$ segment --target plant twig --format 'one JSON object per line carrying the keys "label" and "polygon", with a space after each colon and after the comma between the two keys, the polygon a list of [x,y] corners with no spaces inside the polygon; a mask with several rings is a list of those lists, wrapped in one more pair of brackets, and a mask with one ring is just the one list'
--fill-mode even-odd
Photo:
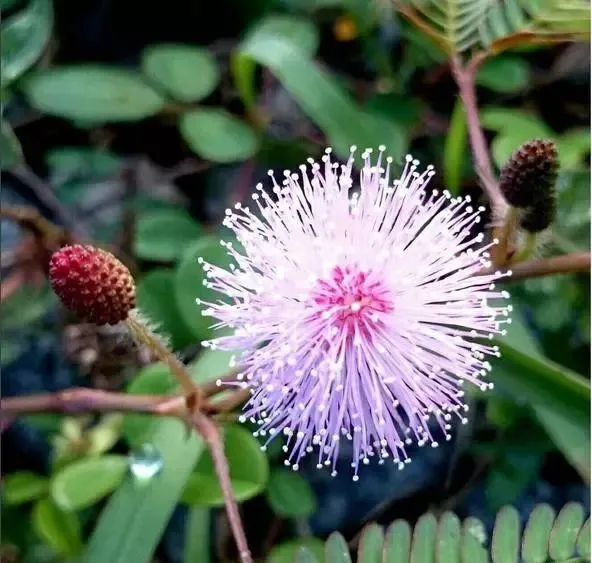
{"label": "plant twig", "polygon": [[180,416],[184,411],[185,401],[183,396],[151,395],[139,395],[111,392],[95,389],[81,387],[68,389],[54,393],[47,393],[5,398],[0,399],[2,417],[13,417],[42,412],[61,413],[86,413],[127,412],[147,413],[157,416]]}
{"label": "plant twig", "polygon": [[486,57],[486,53],[481,53],[473,57],[465,67],[457,54],[451,58],[451,66],[452,74],[459,89],[459,95],[463,103],[466,117],[470,143],[475,162],[475,168],[484,189],[490,201],[494,221],[498,221],[503,218],[506,204],[494,174],[486,140],[480,124],[475,84],[476,73],[480,64]]}
{"label": "plant twig", "polygon": [[577,252],[554,257],[532,260],[519,263],[512,265],[511,269],[512,275],[505,279],[509,282],[550,275],[574,273],[590,272],[591,262],[591,257],[590,252]]}
{"label": "plant twig", "polygon": [[232,492],[230,477],[227,461],[223,449],[223,443],[216,424],[207,417],[198,411],[192,416],[192,421],[196,429],[204,439],[209,449],[220,484],[224,498],[226,510],[231,530],[238,548],[240,563],[253,563],[253,561],[248,545],[245,533],[242,525],[237,503]]}

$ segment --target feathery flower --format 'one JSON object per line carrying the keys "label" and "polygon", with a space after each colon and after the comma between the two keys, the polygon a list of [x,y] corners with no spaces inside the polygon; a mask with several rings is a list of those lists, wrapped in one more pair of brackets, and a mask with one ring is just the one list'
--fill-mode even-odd
{"label": "feathery flower", "polygon": [[485,357],[500,353],[488,340],[501,333],[511,307],[500,304],[508,292],[495,290],[494,283],[502,274],[481,272],[490,266],[487,244],[478,248],[485,236],[471,232],[483,209],[472,209],[468,200],[426,189],[434,167],[418,173],[418,162],[408,155],[401,178],[391,181],[391,157],[384,159],[382,145],[375,165],[371,160],[372,149],[365,150],[358,185],[354,185],[353,170],[355,146],[346,165],[333,164],[328,148],[321,165],[309,159],[310,169],[301,165],[299,175],[286,171],[280,186],[270,170],[274,199],[259,184],[253,198],[260,215],[239,204],[226,212],[224,225],[233,230],[242,249],[222,241],[234,263],[227,270],[200,260],[206,273],[205,285],[226,296],[226,301],[203,303],[202,314],[219,320],[215,326],[234,329],[232,333],[203,343],[212,348],[241,351],[230,363],[241,367],[235,384],[252,390],[241,419],[260,425],[256,433],[271,438],[282,432],[287,438],[285,463],[296,470],[303,456],[318,449],[318,467],[336,465],[340,441],[351,440],[354,452],[354,480],[358,479],[359,463],[390,458],[402,469],[409,460],[404,447],[411,443],[438,445],[428,424],[434,418],[449,440],[453,415],[466,423],[462,385],[468,381],[484,390],[493,386],[482,379],[492,367]]}

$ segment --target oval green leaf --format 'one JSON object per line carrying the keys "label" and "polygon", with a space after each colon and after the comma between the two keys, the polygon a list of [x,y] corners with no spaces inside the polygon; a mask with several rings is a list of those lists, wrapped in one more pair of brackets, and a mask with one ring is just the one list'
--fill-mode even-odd
{"label": "oval green leaf", "polygon": [[367,525],[362,531],[358,548],[358,561],[361,561],[365,563],[381,563],[382,557],[384,538],[384,532],[382,527],[377,524],[373,523]]}
{"label": "oval green leaf", "polygon": [[[248,430],[237,425],[229,425],[224,428],[224,449],[228,463],[232,488],[237,501],[241,502],[251,498],[263,491],[267,483],[269,472],[268,459],[262,451],[259,443]],[[195,469],[189,479],[182,497],[183,502],[193,505],[210,506],[223,506],[224,499],[209,451],[201,456]]]}
{"label": "oval green leaf", "polygon": [[25,503],[39,498],[45,495],[49,488],[49,478],[27,471],[23,471],[7,475],[2,486],[2,499],[5,504],[10,505],[16,505]]}
{"label": "oval green leaf", "polygon": [[0,32],[0,48],[2,85],[3,89],[28,69],[40,58],[50,39],[53,25],[53,9],[51,0],[30,0],[25,8],[1,23]]}
{"label": "oval green leaf", "polygon": [[143,72],[150,78],[153,83],[177,100],[183,102],[196,102],[208,96],[215,88],[219,80],[219,73],[215,58],[205,49],[190,45],[176,44],[161,44],[148,47],[142,54],[141,67]]}
{"label": "oval green leaf", "polygon": [[408,523],[403,520],[397,520],[388,527],[385,542],[385,559],[384,563],[409,563],[411,544],[411,529]]}
{"label": "oval green leaf", "polygon": [[491,552],[493,563],[514,563],[519,560],[520,537],[521,533],[520,518],[518,511],[514,507],[506,506],[499,511],[497,515],[493,532]]}
{"label": "oval green leaf", "polygon": [[0,169],[9,169],[22,162],[23,158],[22,149],[19,141],[10,125],[4,119],[0,119]]}
{"label": "oval green leaf", "polygon": [[97,66],[81,65],[61,67],[34,73],[24,83],[24,90],[30,104],[40,111],[69,119],[99,123],[125,121],[134,121],[149,117],[161,111],[165,104],[164,98],[134,74],[119,69]]}
{"label": "oval green leaf", "polygon": [[526,525],[523,536],[522,545],[522,557],[525,563],[545,563],[547,560],[549,544],[549,539],[555,518],[555,511],[547,504],[538,504],[532,512]]}
{"label": "oval green leaf", "polygon": [[578,535],[577,544],[577,550],[579,555],[583,557],[590,557],[591,553],[591,522],[589,517],[582,527]]}
{"label": "oval green leaf", "polygon": [[192,330],[194,336],[200,340],[207,340],[215,334],[222,334],[221,330],[214,331],[211,327],[216,323],[214,318],[201,315],[206,306],[196,304],[196,298],[209,303],[224,298],[224,296],[212,289],[207,288],[201,283],[205,278],[203,268],[198,262],[198,258],[202,257],[206,262],[215,264],[221,267],[227,268],[231,262],[226,250],[220,243],[219,239],[213,236],[208,236],[202,238],[186,250],[176,272],[174,289],[177,301],[178,308],[184,320]]}
{"label": "oval green leaf", "polygon": [[436,545],[436,563],[460,563],[460,551],[461,527],[460,522],[457,516],[450,512],[445,512],[440,518],[438,525]]}
{"label": "oval green leaf", "polygon": [[[164,364],[158,363],[147,366],[140,371],[128,386],[127,392],[131,394],[148,395],[165,395],[172,391],[175,387],[175,380],[172,378],[168,369]],[[158,426],[159,421],[155,417],[145,414],[127,414],[124,418],[122,432],[125,439],[131,447],[137,447],[148,441]]]}
{"label": "oval green leaf", "polygon": [[76,556],[81,552],[83,545],[79,520],[75,513],[63,511],[53,503],[51,499],[49,497],[39,500],[33,510],[32,521],[34,529],[39,537],[41,538],[59,553],[68,556]]}
{"label": "oval green leaf", "polygon": [[202,158],[216,162],[226,163],[245,160],[255,155],[259,147],[259,138],[249,126],[235,117],[220,109],[196,109],[186,113],[181,117],[179,125],[181,134],[191,149]]}
{"label": "oval green leaf", "polygon": [[481,67],[478,72],[476,79],[477,84],[499,93],[516,93],[526,88],[530,80],[530,68],[525,59],[514,56],[499,56],[488,59]]}
{"label": "oval green leaf", "polygon": [[322,541],[314,537],[285,542],[275,547],[270,553],[265,563],[295,563],[299,551],[303,547],[310,551],[316,558],[319,563],[328,562],[330,561],[324,557],[324,545]]}
{"label": "oval green leaf", "polygon": [[295,472],[284,468],[277,468],[271,472],[266,493],[267,500],[275,513],[283,517],[296,518],[303,518],[310,517],[315,511],[317,506],[315,494],[311,487],[308,483],[302,476]]}
{"label": "oval green leaf", "polygon": [[424,514],[418,521],[415,526],[413,534],[410,563],[434,563],[435,559],[436,536],[437,526],[436,520],[433,514]]}
{"label": "oval green leaf", "polygon": [[561,561],[573,556],[575,551],[577,538],[584,521],[584,513],[582,505],[572,502],[565,505],[558,515],[553,527],[549,544],[549,554],[552,560]]}
{"label": "oval green leaf", "polygon": [[65,467],[54,476],[51,483],[51,495],[58,506],[65,510],[77,510],[91,506],[110,493],[122,482],[128,467],[128,461],[125,456],[115,455],[106,455],[101,457],[91,457],[79,460]]}
{"label": "oval green leaf", "polygon": [[461,544],[462,563],[471,563],[475,562],[484,563],[489,563],[489,556],[485,546],[487,539],[487,533],[484,524],[478,518],[470,517],[463,522]]}
{"label": "oval green leaf", "polygon": [[352,563],[347,542],[341,534],[337,532],[333,532],[326,541],[325,548],[325,560],[334,563]]}
{"label": "oval green leaf", "polygon": [[179,350],[194,342],[194,338],[179,311],[174,294],[171,290],[175,281],[175,271],[171,269],[153,269],[142,277],[138,283],[136,299],[139,309],[148,315],[148,317],[158,325],[160,333],[170,338],[173,349]]}
{"label": "oval green leaf", "polygon": [[151,211],[140,216],[137,222],[134,244],[135,253],[140,259],[169,262],[179,259],[187,245],[195,241],[200,236],[202,231],[197,221],[183,210],[163,210],[159,211]]}

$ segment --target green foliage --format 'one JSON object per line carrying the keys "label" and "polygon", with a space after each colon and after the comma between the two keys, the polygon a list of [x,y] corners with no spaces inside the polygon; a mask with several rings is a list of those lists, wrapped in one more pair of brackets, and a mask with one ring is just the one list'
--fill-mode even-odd
{"label": "green foliage", "polygon": [[[237,501],[241,502],[249,499],[259,494],[265,488],[269,474],[268,460],[260,448],[259,444],[249,431],[238,425],[229,425],[222,428],[224,448],[229,467],[232,490]],[[214,507],[224,505],[224,499],[214,467],[212,458],[209,452],[201,456],[193,472],[189,477],[181,499],[185,504]]]}
{"label": "green foliage", "polygon": [[47,478],[28,471],[23,471],[9,474],[5,479],[3,485],[3,502],[8,505],[15,505],[29,502],[45,496],[49,488],[49,481]]}
{"label": "green foliage", "polygon": [[131,73],[114,68],[86,65],[62,67],[32,73],[22,84],[30,105],[43,112],[73,120],[94,123],[101,123],[123,121],[134,121],[154,115],[164,109],[165,99],[140,78]]}
{"label": "green foliage", "polygon": [[40,58],[50,39],[53,26],[53,8],[51,0],[30,0],[23,9],[10,17],[0,25],[0,66],[3,89],[25,72]]}
{"label": "green foliage", "polygon": [[140,216],[137,221],[134,242],[135,255],[142,259],[166,262],[174,261],[182,255],[184,248],[198,238],[201,233],[201,228],[197,222],[191,218],[185,210],[181,209],[169,210],[165,209],[160,211],[154,210]]}
{"label": "green foliage", "polygon": [[15,166],[21,162],[23,158],[21,146],[14,132],[8,123],[4,119],[0,118],[0,169],[9,169]]}
{"label": "green foliage", "polygon": [[[461,524],[459,520],[453,513],[445,512],[437,518],[430,513],[423,515],[413,527],[403,520],[394,521],[384,533],[381,527],[375,524],[370,524],[364,528],[359,539],[356,559],[357,563],[490,563],[518,563],[522,560],[526,563],[573,563],[590,561],[589,541],[583,536],[589,533],[589,520],[584,524],[583,507],[576,503],[568,503],[556,517],[552,508],[545,504],[538,505],[532,512],[524,529],[521,529],[519,514],[514,507],[505,506],[498,512],[490,543],[485,537],[483,524],[475,518],[469,518]],[[348,563],[352,562],[347,544],[341,535],[335,531],[326,541],[324,557],[318,553],[318,548],[308,554],[309,560],[315,562]],[[287,563],[299,561],[293,551],[286,558],[276,560]],[[271,558],[267,561],[277,561]]]}
{"label": "green foliage", "polygon": [[[83,559],[83,563],[126,563],[130,561],[137,563],[146,563],[150,561],[167,523],[181,495],[187,481],[203,451],[203,441],[194,433],[188,435],[187,431],[178,420],[159,420],[150,437],[150,442],[163,458],[163,469],[156,477],[146,482],[141,482],[129,475],[112,497],[102,513],[89,542]],[[217,352],[205,352],[194,365],[192,371],[197,383],[215,379],[224,373],[228,365],[228,355]]]}
{"label": "green foliage", "polygon": [[503,94],[511,94],[522,91],[528,86],[530,78],[530,69],[528,64],[522,57],[503,55],[486,60],[477,73],[476,82],[477,84]]}
{"label": "green foliage", "polygon": [[302,476],[295,472],[284,468],[274,468],[271,473],[266,491],[266,497],[268,502],[276,514],[284,517],[297,518],[304,518],[312,516],[317,507],[317,504],[314,492],[308,483]]}
{"label": "green foliage", "polygon": [[589,35],[590,7],[586,0],[574,0],[568,3],[561,0],[507,0],[500,2],[496,0],[397,0],[396,4],[403,13],[425,33],[429,34],[447,53],[451,54],[463,52],[480,45],[495,53],[517,45],[541,42],[565,41],[566,39],[583,38]]}
{"label": "green foliage", "polygon": [[246,124],[221,109],[196,109],[183,114],[180,119],[179,128],[181,134],[191,149],[203,158],[211,161],[225,163],[248,159],[256,153],[259,147],[259,140],[256,133]]}
{"label": "green foliage", "polygon": [[195,102],[207,97],[215,88],[219,80],[219,71],[214,57],[205,49],[187,45],[175,44],[164,44],[149,46],[142,54],[142,70],[156,85],[180,102]]}
{"label": "green foliage", "polygon": [[81,529],[80,523],[76,514],[72,512],[64,511],[55,505],[49,497],[38,500],[33,509],[32,521],[34,529],[38,536],[59,553],[68,556],[76,556],[80,554],[83,548]]}

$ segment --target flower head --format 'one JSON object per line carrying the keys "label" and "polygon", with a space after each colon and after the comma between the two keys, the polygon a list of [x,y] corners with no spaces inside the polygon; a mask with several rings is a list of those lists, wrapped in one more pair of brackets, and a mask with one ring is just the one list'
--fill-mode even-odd
{"label": "flower head", "polygon": [[331,161],[329,148],[320,165],[309,159],[310,167],[300,166],[300,175],[286,171],[281,185],[272,177],[274,198],[267,194],[259,184],[253,197],[258,214],[239,204],[226,212],[225,225],[234,231],[242,249],[222,241],[234,263],[228,270],[203,262],[207,286],[228,297],[226,302],[204,303],[202,314],[218,319],[217,327],[231,327],[234,333],[203,343],[217,349],[241,350],[237,362],[241,368],[236,384],[253,390],[241,420],[259,424],[258,434],[272,438],[280,432],[286,436],[287,464],[298,470],[301,457],[316,450],[319,465],[335,466],[341,440],[353,441],[355,481],[360,463],[390,458],[402,468],[408,460],[404,446],[411,443],[438,445],[428,424],[431,417],[438,422],[446,439],[450,438],[451,422],[454,415],[466,423],[462,387],[467,381],[484,389],[493,386],[482,380],[491,368],[485,356],[500,354],[487,340],[501,333],[510,307],[499,303],[508,294],[493,287],[499,273],[483,274],[490,264],[483,234],[473,233],[483,209],[475,209],[464,199],[426,189],[434,169],[417,172],[418,162],[408,156],[400,179],[390,180],[392,159],[383,157],[384,146],[373,165],[370,149],[365,150],[358,184],[354,184],[354,146],[349,161],[342,166]]}
{"label": "flower head", "polygon": [[55,292],[66,306],[84,320],[100,325],[117,323],[126,319],[129,313],[135,306],[135,283],[128,269],[112,254],[106,251],[92,246],[74,245],[64,247],[53,254],[50,261],[49,274],[50,282]]}

